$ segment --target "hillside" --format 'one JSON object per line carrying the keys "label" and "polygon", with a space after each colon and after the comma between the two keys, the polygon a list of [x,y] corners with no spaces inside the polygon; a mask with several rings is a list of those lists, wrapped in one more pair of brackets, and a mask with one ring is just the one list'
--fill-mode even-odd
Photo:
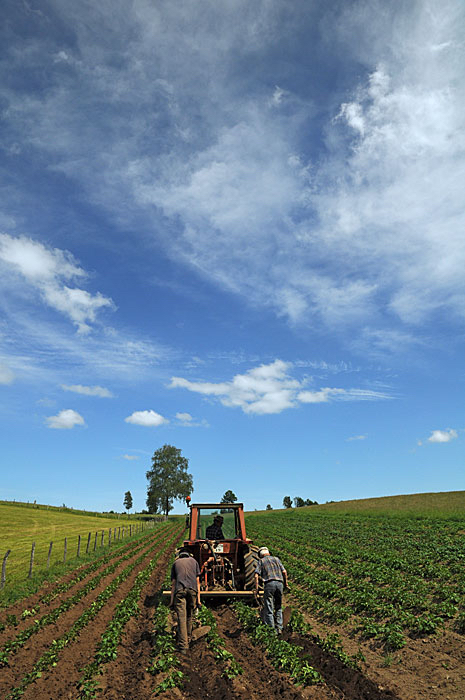
{"label": "hillside", "polygon": [[[302,513],[325,513],[332,512],[342,514],[365,514],[422,517],[463,518],[465,514],[465,491],[453,491],[449,492],[411,494],[342,501],[314,506],[305,506],[297,510]],[[270,511],[251,511],[249,515],[266,513]],[[287,512],[293,512],[297,509],[291,508]],[[285,508],[278,510],[286,512]]]}

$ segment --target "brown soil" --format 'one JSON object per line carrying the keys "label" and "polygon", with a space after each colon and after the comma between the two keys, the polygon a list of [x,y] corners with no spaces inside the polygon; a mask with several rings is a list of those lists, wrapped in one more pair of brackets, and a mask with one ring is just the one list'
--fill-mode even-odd
{"label": "brown soil", "polygon": [[[223,667],[216,662],[204,636],[196,642],[186,656],[181,658],[181,668],[186,677],[184,688],[167,691],[163,696],[167,700],[237,700],[245,698],[257,700],[417,700],[424,697],[430,700],[462,700],[465,696],[465,638],[448,631],[423,639],[409,640],[406,648],[387,657],[378,644],[356,638],[349,628],[324,625],[316,620],[306,617],[312,626],[312,633],[306,637],[285,633],[284,638],[303,647],[303,654],[308,655],[310,664],[320,672],[326,682],[306,688],[300,688],[293,685],[288,676],[275,670],[262,650],[252,644],[229,606],[223,605],[214,609],[219,633],[225,641],[226,648],[243,668],[243,674],[232,680],[222,677]],[[149,700],[160,678],[153,678],[146,670],[150,660],[152,615],[175,541],[168,544],[166,535],[153,542],[147,549],[145,557],[90,624],[83,629],[79,637],[61,652],[57,666],[48,670],[25,691],[24,700],[67,700],[78,696],[77,685],[84,667],[93,657],[102,633],[113,615],[116,605],[130,590],[137,574],[157,552],[163,551],[156,569],[141,595],[141,613],[127,624],[116,660],[104,666],[102,675],[97,677],[101,692],[97,695],[105,700]],[[116,571],[57,621],[34,635],[19,652],[11,657],[10,666],[1,670],[1,697],[18,684],[53,640],[65,633],[79,616],[115,576],[142,552],[121,563]],[[360,671],[348,668],[317,645],[313,635],[325,636],[330,632],[339,632],[346,653],[352,654],[361,650],[366,659]],[[5,612],[34,606],[34,597]],[[54,607],[71,594],[67,591],[53,601]],[[10,628],[8,638],[14,637]]]}
{"label": "brown soil", "polygon": [[[73,581],[77,573],[86,572],[95,561],[85,564],[62,577],[57,582],[45,582],[41,588],[33,594],[16,602],[3,611],[0,620],[6,627],[0,634],[0,648],[9,640],[13,638],[20,632],[30,626],[34,620],[39,618],[57,608],[67,598],[72,596],[79,590],[83,588],[90,579],[98,575],[102,570],[116,562],[129,553],[131,545],[133,549],[140,546],[140,551],[151,542],[154,547],[165,534],[156,532],[153,536],[149,536],[143,540],[137,540],[119,549],[112,558],[101,557],[100,565],[85,578],[73,585],[66,591],[61,593],[47,604],[40,602],[43,597],[54,591],[57,585]],[[7,615],[15,615],[18,623],[16,626],[8,625],[6,621]],[[20,618],[24,610],[38,610],[35,614],[24,619]],[[127,559],[126,564],[131,560]]]}
{"label": "brown soil", "polygon": [[[167,545],[167,535],[163,540],[159,539],[146,548],[145,558],[135,568],[89,625],[82,630],[80,636],[61,652],[57,666],[48,670],[24,692],[24,698],[34,698],[40,700],[62,698],[67,698],[69,693],[75,697],[77,683],[82,674],[81,670],[93,657],[98,641],[111,618],[118,603],[130,590],[139,571],[143,570],[156,553],[166,548],[160,559],[159,564],[146,588],[159,589],[164,577],[168,561],[175,546],[175,539]],[[8,668],[2,668],[0,690],[6,692],[20,683],[25,674],[29,672],[40,657],[50,646],[53,640],[62,636],[114,578],[127,566],[143,553],[139,552],[133,557],[123,562],[110,577],[105,577],[96,588],[58,619],[56,623],[48,626],[30,638],[24,647],[10,658]],[[68,595],[65,593],[56,600],[62,600]],[[182,531],[178,529],[177,536]]]}
{"label": "brown soil", "polygon": [[[363,674],[378,687],[391,691],[401,700],[417,700],[422,697],[431,700],[465,700],[465,637],[447,629],[441,631],[433,635],[415,639],[408,638],[406,646],[399,651],[387,653],[379,642],[372,640],[364,640],[347,626],[328,625],[304,613],[304,617],[312,628],[312,633],[323,637],[332,632],[337,632],[341,638],[344,650],[349,654],[356,654],[360,649],[366,661],[361,663]],[[311,655],[319,656],[318,648],[308,642],[306,648]]]}

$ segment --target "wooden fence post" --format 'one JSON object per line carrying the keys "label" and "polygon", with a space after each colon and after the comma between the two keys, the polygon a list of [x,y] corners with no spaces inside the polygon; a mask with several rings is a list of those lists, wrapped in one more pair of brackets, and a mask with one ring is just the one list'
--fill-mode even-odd
{"label": "wooden fence post", "polygon": [[63,563],[66,563],[67,551],[67,537],[65,537],[64,544],[64,554]]}
{"label": "wooden fence post", "polygon": [[53,540],[52,542],[50,542],[48,554],[47,561],[47,567],[48,569],[50,565],[50,561],[53,544]]}
{"label": "wooden fence post", "polygon": [[121,527],[118,527],[118,542],[120,539],[120,535]]}
{"label": "wooden fence post", "polygon": [[104,543],[104,530],[102,530],[101,537],[101,542],[100,546],[102,547]]}
{"label": "wooden fence post", "polygon": [[86,549],[86,554],[90,553],[89,552],[89,548],[91,536],[91,534],[89,531],[88,535]]}
{"label": "wooden fence post", "polygon": [[28,578],[31,578],[32,574],[34,560],[35,546],[35,542],[33,542],[31,550],[30,562]]}
{"label": "wooden fence post", "polygon": [[11,550],[7,550],[7,551],[3,559],[1,577],[0,585],[0,589],[3,589],[5,585],[6,577],[6,565],[8,557],[11,552]]}
{"label": "wooden fence post", "polygon": [[109,533],[108,546],[111,546],[111,526],[109,529]]}
{"label": "wooden fence post", "polygon": [[77,556],[78,559],[80,555],[81,540],[81,536],[79,533],[78,538]]}
{"label": "wooden fence post", "polygon": [[95,534],[94,547],[94,551],[93,549],[94,553],[96,551],[97,543],[97,538],[98,534],[96,530]]}

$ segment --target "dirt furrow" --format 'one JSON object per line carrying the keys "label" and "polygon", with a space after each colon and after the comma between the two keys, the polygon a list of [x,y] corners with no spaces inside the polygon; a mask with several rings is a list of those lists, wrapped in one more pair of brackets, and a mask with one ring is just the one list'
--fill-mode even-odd
{"label": "dirt furrow", "polygon": [[[102,634],[112,617],[117,603],[131,590],[136,574],[146,566],[147,560],[137,567],[137,571],[121,586],[115,599],[105,606],[91,625],[85,628],[80,636],[79,640],[63,651],[57,667],[52,669],[28,689],[24,696],[24,700],[45,700],[74,698],[78,697],[78,683],[82,675],[82,669],[93,658]],[[159,586],[164,577],[167,565],[174,547],[174,543],[166,549],[159,561],[159,565],[148,582],[145,591],[150,590]],[[121,693],[115,697],[122,697]],[[132,695],[133,699],[139,696]]]}
{"label": "dirt furrow", "polygon": [[[114,580],[118,574],[140,556],[140,552],[130,559],[122,562],[115,572],[101,581],[99,586],[58,619],[56,623],[45,628],[31,638],[21,650],[11,658],[10,667],[2,670],[2,688],[8,689],[17,685],[51,643],[65,634],[84,611],[89,608],[100,592],[104,590],[110,581]],[[137,574],[155,554],[166,546],[166,542],[159,539],[155,545],[151,544],[147,547],[145,559],[134,568],[130,575],[122,584],[89,626],[83,629],[78,639],[67,648],[62,651],[58,666],[43,674],[42,678],[26,691],[24,698],[30,693],[35,697],[39,697],[39,686],[45,685],[45,680],[51,677],[60,677],[69,675],[69,670],[62,671],[68,667],[64,661],[65,656],[74,656],[80,648],[75,660],[79,657],[80,668],[88,661],[91,651],[85,644],[92,644],[93,634],[97,635],[97,640],[111,616],[118,602],[130,589]],[[66,697],[52,694],[44,697]]]}
{"label": "dirt furrow", "polygon": [[[19,623],[15,626],[9,625],[4,631],[0,632],[0,648],[8,641],[14,638],[17,634],[30,626],[32,621],[58,608],[63,600],[73,595],[84,587],[88,581],[98,575],[108,566],[115,563],[130,552],[131,543],[134,549],[151,540],[155,542],[161,540],[164,533],[158,533],[154,531],[145,537],[126,544],[116,552],[110,552],[106,554],[114,554],[114,556],[103,556],[100,561],[99,566],[92,571],[84,578],[77,582],[67,590],[59,593],[50,603],[42,603],[41,599],[56,588],[59,584],[72,582],[78,573],[84,573],[91,567],[95,560],[75,569],[52,584],[44,585],[34,594],[10,606],[3,612],[2,621],[6,622],[6,615],[14,615]],[[21,617],[24,610],[37,610],[39,607],[39,611],[23,619]]]}
{"label": "dirt furrow", "polygon": [[[382,644],[374,639],[364,640],[347,626],[322,623],[300,608],[306,621],[311,625],[312,633],[325,637],[329,633],[337,633],[341,639],[344,649],[348,654],[363,653],[365,660],[362,664],[364,676],[380,688],[391,690],[400,700],[416,700],[420,697],[426,697],[430,700],[462,700],[465,696],[465,637],[449,630],[439,630],[436,634],[414,639],[408,638],[405,647],[397,651],[389,652],[383,649]],[[293,605],[299,609],[299,601],[293,601]]]}
{"label": "dirt furrow", "polygon": [[308,699],[329,700],[341,699],[345,696],[332,689],[320,684],[305,688],[301,688],[294,685],[286,674],[281,673],[275,669],[267,659],[263,650],[253,644],[241,626],[233,612],[228,606],[222,606],[215,611],[219,634],[225,639],[227,650],[231,652],[242,667],[244,672],[234,680],[234,689],[239,693],[239,697],[249,697],[259,700],[266,700],[270,698],[296,700],[304,698]]}

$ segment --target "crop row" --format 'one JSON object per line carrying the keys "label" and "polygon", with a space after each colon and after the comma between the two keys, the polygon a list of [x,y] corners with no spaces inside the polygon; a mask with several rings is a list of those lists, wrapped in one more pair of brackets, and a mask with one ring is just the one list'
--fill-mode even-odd
{"label": "crop row", "polygon": [[156,678],[160,679],[153,692],[155,696],[160,694],[171,688],[178,687],[182,687],[186,679],[184,673],[179,669],[180,663],[179,657],[176,651],[176,645],[174,637],[172,633],[168,628],[168,620],[169,610],[167,606],[164,602],[160,602],[155,610],[153,620],[153,629],[152,636],[153,642],[151,658],[147,671]]}
{"label": "crop row", "polygon": [[145,568],[145,569],[138,573],[131,589],[125,598],[120,601],[116,607],[114,615],[102,635],[93,660],[83,669],[83,674],[79,682],[80,698],[94,698],[99,689],[95,677],[102,672],[103,665],[117,658],[117,650],[125,627],[128,621],[139,614],[139,601],[142,589],[157,566],[161,556],[179,535],[177,532],[170,540],[166,541],[164,549],[158,552]]}
{"label": "crop row", "polygon": [[[74,575],[69,580],[58,583],[52,590],[40,598],[40,603],[47,604],[64,592],[65,592],[99,568],[103,563],[111,560],[121,555],[130,550],[134,551],[136,539],[133,539],[117,549],[107,551],[104,555],[85,567],[79,567]],[[155,533],[151,532],[150,534],[155,536],[155,541],[165,534],[165,531],[172,529],[171,524],[164,523],[157,525]],[[147,532],[144,532],[136,538],[145,541],[147,537]]]}
{"label": "crop row", "polygon": [[15,653],[22,648],[29,638],[40,631],[47,626],[56,622],[62,614],[78,603],[80,600],[97,587],[102,579],[112,574],[124,561],[134,557],[137,553],[143,549],[145,554],[147,550],[153,546],[158,537],[152,537],[149,542],[145,541],[135,548],[131,550],[112,564],[108,565],[94,577],[89,580],[84,586],[73,595],[63,600],[59,606],[38,619],[34,620],[34,623],[19,633],[11,640],[6,643],[0,651],[0,666],[7,665],[10,655]]}
{"label": "crop row", "polygon": [[223,668],[222,675],[227,678],[232,679],[242,673],[243,669],[233,656],[233,654],[225,649],[225,642],[218,632],[216,620],[214,614],[204,604],[198,609],[198,617],[201,623],[210,627],[210,630],[207,635],[207,644],[212,652],[216,662],[220,664]]}
{"label": "crop row", "polygon": [[274,667],[281,672],[288,673],[294,684],[299,685],[311,685],[323,682],[323,678],[308,662],[308,657],[302,654],[302,647],[288,642],[276,635],[275,630],[261,622],[254,609],[239,601],[233,604],[234,610],[241,624],[245,629],[253,643],[263,648],[266,655]]}
{"label": "crop row", "polygon": [[293,584],[292,592],[304,608],[324,619],[338,623],[346,622],[355,616],[354,623],[367,636],[378,636],[390,649],[400,648],[405,642],[403,630],[413,634],[430,634],[447,620],[455,618],[456,629],[462,619],[465,600],[465,589],[463,524],[440,521],[404,521],[388,519],[298,515],[293,515],[275,514],[261,518],[249,518],[248,530],[255,539],[272,547],[274,553],[282,558]]}
{"label": "crop row", "polygon": [[[24,693],[28,686],[32,684],[36,679],[40,678],[43,672],[58,663],[60,652],[68,645],[75,640],[83,628],[87,626],[96,616],[132,572],[147,556],[147,552],[144,551],[137,559],[125,568],[97,597],[72,625],[68,631],[60,637],[54,640],[47,651],[44,653],[34,665],[31,671],[24,676],[19,685],[12,689],[6,697],[9,700],[18,700]],[[168,547],[170,543],[166,543],[164,549]]]}

